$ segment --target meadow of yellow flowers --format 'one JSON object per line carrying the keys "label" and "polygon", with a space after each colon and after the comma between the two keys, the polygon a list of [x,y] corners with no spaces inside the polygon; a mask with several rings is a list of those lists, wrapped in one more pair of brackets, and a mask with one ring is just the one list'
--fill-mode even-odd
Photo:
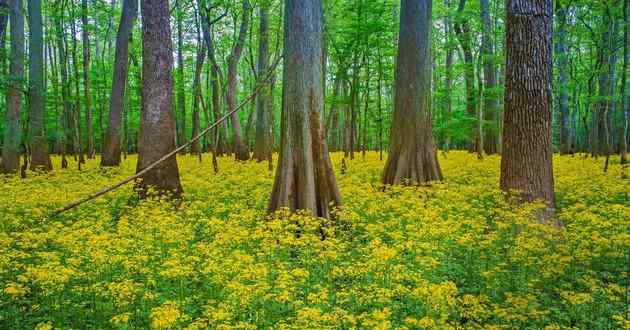
{"label": "meadow of yellow flowers", "polygon": [[[185,200],[176,208],[165,200],[137,201],[131,185],[55,218],[44,217],[51,210],[130,174],[135,170],[135,158],[129,157],[120,169],[102,169],[92,160],[81,170],[56,170],[48,174],[0,178],[0,329],[130,329],[281,328],[302,329],[327,328],[472,329],[630,329],[630,167],[625,177],[616,158],[607,174],[602,172],[602,161],[580,156],[557,156],[554,160],[558,213],[565,226],[561,231],[533,223],[536,205],[520,207],[507,205],[498,189],[499,157],[488,157],[481,161],[465,151],[439,155],[446,181],[422,187],[394,187],[383,190],[378,181],[384,163],[373,152],[348,163],[346,174],[336,172],[345,205],[330,222],[281,212],[268,218],[265,212],[273,178],[265,163],[236,163],[230,158],[220,158],[220,174],[214,174],[207,155],[201,164],[194,156],[179,156]],[[332,155],[335,168],[340,169],[341,155]]]}

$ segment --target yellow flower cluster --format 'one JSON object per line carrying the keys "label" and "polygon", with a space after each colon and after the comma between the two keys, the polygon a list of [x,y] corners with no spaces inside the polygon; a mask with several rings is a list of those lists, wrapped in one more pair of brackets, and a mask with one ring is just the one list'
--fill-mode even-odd
{"label": "yellow flower cluster", "polygon": [[[602,171],[603,161],[578,155],[554,157],[558,218],[565,226],[560,230],[536,223],[538,205],[509,205],[498,187],[500,157],[490,156],[479,162],[474,155],[455,151],[439,156],[446,180],[419,187],[382,187],[378,181],[384,164],[375,152],[348,162],[345,173],[336,172],[344,203],[332,220],[316,219],[303,212],[265,214],[274,175],[264,163],[236,163],[230,158],[219,158],[220,173],[215,174],[209,157],[178,156],[184,197],[178,206],[164,199],[138,200],[131,185],[54,218],[46,217],[53,209],[134,173],[136,157],[129,157],[120,168],[101,169],[96,160],[90,160],[82,169],[57,170],[44,174],[28,173],[27,179],[0,176],[0,328],[52,329],[57,328],[253,329],[260,328],[301,329],[337,328],[472,329],[537,328],[630,329],[630,168],[623,168],[614,156],[608,173]],[[342,154],[332,154],[333,167],[340,168]],[[59,169],[59,158],[53,158],[55,169]]]}

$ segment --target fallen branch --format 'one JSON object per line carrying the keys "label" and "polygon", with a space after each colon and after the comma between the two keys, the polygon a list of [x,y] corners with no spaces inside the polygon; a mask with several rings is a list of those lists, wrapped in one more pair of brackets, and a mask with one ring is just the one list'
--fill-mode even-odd
{"label": "fallen branch", "polygon": [[214,123],[206,128],[188,142],[176,148],[153,163],[136,173],[111,186],[104,188],[85,197],[70,203],[52,213],[48,218],[51,218],[76,207],[84,203],[120,188],[122,186],[139,178],[151,170],[164,161],[175,155],[207,134],[211,130],[219,125],[233,114],[241,109],[254,99],[264,85],[273,75],[283,56],[279,56],[267,73],[264,80],[259,83],[251,94],[239,105],[225,114]]}

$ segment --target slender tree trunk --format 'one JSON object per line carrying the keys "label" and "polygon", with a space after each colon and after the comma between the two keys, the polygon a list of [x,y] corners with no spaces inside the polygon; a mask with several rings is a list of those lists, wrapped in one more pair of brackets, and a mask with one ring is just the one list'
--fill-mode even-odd
{"label": "slender tree trunk", "polygon": [[[475,87],[474,81],[475,77],[474,59],[471,46],[471,35],[470,28],[464,16],[464,11],[466,0],[459,0],[458,10],[457,8],[458,16],[454,23],[454,28],[463,53],[465,67],[464,70],[464,74],[466,89],[466,112],[472,123],[476,122]],[[471,135],[472,141],[469,146],[469,151],[473,152],[478,142],[478,139],[476,125],[472,125]]]}
{"label": "slender tree trunk", "polygon": [[378,88],[377,97],[377,105],[379,117],[378,118],[378,136],[379,160],[383,161],[383,123],[384,117],[383,119],[382,98],[382,83],[383,79],[382,56],[380,47],[377,47],[378,64],[378,73],[377,90]]}
{"label": "slender tree trunk", "polygon": [[567,8],[562,6],[559,0],[556,4],[556,16],[558,20],[557,25],[558,26],[556,46],[556,54],[558,69],[558,112],[559,136],[558,141],[560,145],[560,154],[567,154],[571,152],[570,148],[569,133],[569,110],[568,87],[569,74],[567,47],[567,32],[566,28],[567,20]]}
{"label": "slender tree trunk", "polygon": [[627,74],[630,55],[628,41],[629,43],[629,21],[628,14],[629,0],[624,0],[623,9],[624,28],[623,37],[623,60],[622,83],[622,90],[621,94],[622,102],[622,113],[623,119],[620,140],[620,144],[621,164],[625,164],[629,161],[627,160],[628,146],[628,123],[629,119],[627,81]]}
{"label": "slender tree trunk", "polygon": [[89,77],[90,59],[90,44],[88,28],[88,12],[87,0],[82,0],[81,8],[82,12],[81,18],[82,22],[83,64],[83,74],[84,98],[86,118],[87,150],[87,155],[89,159],[94,158],[94,142],[93,119],[93,114],[91,94],[91,86]]}
{"label": "slender tree trunk", "polygon": [[366,155],[366,150],[368,147],[368,119],[370,96],[370,72],[369,59],[365,59],[366,71],[366,87],[364,109],[363,124],[362,143],[361,147],[362,157],[364,160]]}
{"label": "slender tree trunk", "polygon": [[613,103],[613,98],[612,94],[614,83],[614,73],[616,61],[615,48],[614,42],[615,36],[615,22],[609,7],[605,6],[603,17],[605,27],[602,37],[599,53],[601,66],[600,67],[598,83],[599,89],[599,98],[594,129],[595,136],[594,147],[594,156],[601,156],[609,153],[609,136],[607,118],[612,109]]}
{"label": "slender tree trunk", "polygon": [[257,116],[255,145],[253,158],[259,161],[267,160],[271,157],[272,147],[270,121],[271,113],[269,95],[269,84],[263,80],[269,66],[269,8],[267,2],[262,2],[260,9],[260,16],[258,62],[258,76],[260,79],[259,84],[265,84],[265,88],[261,89],[256,100],[256,108]]}
{"label": "slender tree trunk", "polygon": [[0,74],[6,74],[6,32],[9,20],[10,13],[11,9],[10,4],[10,0],[0,0]]}
{"label": "slender tree trunk", "polygon": [[179,118],[177,128],[177,135],[178,145],[182,145],[187,143],[186,132],[186,108],[185,85],[183,46],[183,33],[182,10],[181,1],[177,1],[176,21],[177,31],[177,106]]}
{"label": "slender tree trunk", "polygon": [[[140,171],[175,149],[175,131],[172,107],[172,97],[173,79],[172,75],[173,59],[169,9],[168,0],[142,0],[143,63],[142,72],[143,83],[142,88],[143,100],[137,171]],[[178,197],[182,190],[176,158],[175,155],[159,164],[152,170],[142,176],[140,195],[142,197],[146,196],[149,187],[154,187],[159,193],[169,192]]]}
{"label": "slender tree trunk", "polygon": [[432,0],[402,0],[401,5],[399,42],[396,66],[394,110],[390,142],[390,150],[383,174],[382,181],[386,184],[414,184],[443,179],[437,156],[432,134],[432,128],[430,110],[431,72],[431,47],[430,47],[432,4]]}
{"label": "slender tree trunk", "polygon": [[[201,100],[201,75],[206,55],[205,44],[202,42],[200,34],[200,27],[197,25],[197,45],[198,49],[196,59],[195,74],[194,76],[193,87],[192,122],[192,130],[191,139],[197,136],[200,131],[200,113],[199,109]],[[200,154],[202,150],[199,139],[191,144],[191,154]]]}
{"label": "slender tree trunk", "polygon": [[29,133],[31,156],[31,162],[30,166],[31,170],[51,170],[52,166],[48,151],[48,147],[45,124],[45,88],[43,62],[43,30],[41,4],[41,0],[28,0],[28,7],[29,39],[29,88],[28,92],[29,102]]}
{"label": "slender tree trunk", "polygon": [[6,102],[7,106],[6,117],[6,124],[4,135],[4,145],[2,149],[2,165],[0,169],[0,173],[16,173],[19,167],[19,150],[22,142],[20,120],[22,101],[22,81],[24,77],[24,21],[22,0],[10,0],[10,22],[11,52],[9,73],[10,79],[7,87]]}
{"label": "slender tree trunk", "polygon": [[499,111],[499,107],[497,85],[496,70],[494,62],[494,45],[491,34],[492,28],[492,22],[490,18],[488,0],[481,0],[481,15],[483,30],[482,36],[483,72],[484,82],[483,105],[483,120],[491,125],[482,125],[484,133],[483,139],[484,151],[488,154],[495,154],[499,151],[498,129],[494,125],[497,121]]}
{"label": "slender tree trunk", "polygon": [[501,176],[500,181],[501,189],[508,193],[519,191],[519,199],[525,202],[532,202],[540,199],[545,202],[546,206],[540,218],[541,222],[549,222],[554,212],[555,204],[551,136],[552,113],[551,111],[552,89],[553,5],[551,0],[507,0],[506,39],[505,106],[503,141],[503,152],[501,162]]}
{"label": "slender tree trunk", "polygon": [[74,153],[74,146],[72,142],[74,141],[74,136],[72,132],[72,110],[70,100],[70,90],[68,73],[67,58],[65,39],[65,33],[62,19],[64,10],[60,2],[58,10],[56,14],[56,24],[58,60],[59,68],[61,79],[61,92],[63,107],[63,114],[62,125],[64,134],[62,137],[62,155],[65,156],[65,152]]}
{"label": "slender tree trunk", "polygon": [[81,116],[80,105],[80,93],[79,89],[80,83],[80,73],[77,52],[77,38],[75,36],[77,36],[75,14],[75,6],[74,2],[71,2],[71,16],[70,18],[71,22],[72,48],[72,60],[74,76],[75,96],[75,103],[72,115],[72,119],[74,138],[76,149],[76,153],[78,156],[78,169],[81,170],[81,164],[85,163],[82,144],[80,120]]}
{"label": "slender tree trunk", "polygon": [[123,110],[123,102],[126,91],[125,92],[128,70],[129,42],[131,38],[134,22],[136,20],[138,9],[138,0],[124,0],[121,19],[116,40],[116,47],[114,63],[114,68],[111,92],[107,133],[106,134],[101,162],[101,166],[117,166],[120,164],[121,145],[121,126]]}
{"label": "slender tree trunk", "polygon": [[322,83],[322,23],[323,19],[322,0],[303,1],[299,0],[285,0],[283,100],[281,146],[275,180],[269,205],[270,212],[286,207],[293,211],[301,209],[310,211],[313,216],[331,218],[333,207],[341,205],[341,199],[328,153],[321,117],[324,102]]}
{"label": "slender tree trunk", "polygon": [[[228,84],[226,96],[226,101],[229,112],[236,108],[237,71],[238,63],[240,59],[245,41],[247,33],[251,8],[249,0],[243,0],[243,7],[241,23],[238,38],[228,59]],[[240,120],[237,113],[235,111],[231,116],[232,125],[234,132],[234,150],[236,159],[241,161],[249,159],[249,150],[242,140]]]}
{"label": "slender tree trunk", "polygon": [[[445,153],[449,151],[451,142],[451,133],[450,125],[452,114],[452,99],[453,77],[453,68],[454,50],[452,36],[452,18],[448,13],[445,21],[446,39],[446,43],[445,76],[445,83],[446,87],[445,94],[446,103],[445,110],[444,126],[445,128],[444,149]],[[450,10],[450,0],[445,0],[445,5],[447,6],[447,10]]]}

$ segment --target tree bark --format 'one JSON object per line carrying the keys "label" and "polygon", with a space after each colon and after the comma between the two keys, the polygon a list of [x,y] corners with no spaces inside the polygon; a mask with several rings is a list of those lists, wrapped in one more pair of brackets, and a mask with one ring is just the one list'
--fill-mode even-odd
{"label": "tree bark", "polygon": [[506,39],[505,105],[500,184],[501,189],[510,194],[517,189],[519,201],[531,202],[542,199],[546,205],[540,217],[541,222],[551,222],[555,206],[551,135],[552,115],[551,116],[552,89],[553,5],[551,0],[507,0]]}
{"label": "tree bark", "polygon": [[491,123],[488,125],[483,125],[483,142],[485,154],[494,154],[498,153],[499,147],[498,133],[498,128],[493,125],[498,122],[499,107],[497,85],[496,70],[494,62],[494,43],[491,35],[492,27],[492,22],[490,18],[488,0],[481,0],[481,15],[483,31],[482,36],[483,72],[484,83],[483,104],[483,120],[487,123]]}
{"label": "tree bark", "polygon": [[268,70],[269,52],[269,7],[267,2],[262,2],[260,9],[259,45],[257,71],[258,69],[259,84],[265,84],[265,88],[261,89],[256,100],[256,109],[257,115],[255,144],[253,157],[258,161],[268,160],[271,156],[272,150],[270,121],[271,113],[269,95],[270,97],[269,87],[269,83],[264,81],[265,74]]}
{"label": "tree bark", "polygon": [[82,49],[83,53],[83,72],[84,98],[86,118],[87,150],[87,155],[89,159],[94,158],[95,151],[94,146],[93,114],[91,95],[91,87],[89,75],[90,61],[90,44],[88,28],[88,11],[87,0],[82,0],[81,8],[82,12],[81,18],[82,22],[82,41],[83,45]]}
{"label": "tree bark", "polygon": [[121,19],[117,34],[113,76],[109,110],[108,126],[105,138],[103,152],[101,162],[101,166],[117,166],[120,164],[121,146],[121,128],[123,109],[123,102],[126,91],[126,84],[128,73],[129,42],[132,34],[133,26],[137,16],[138,8],[138,0],[124,0]]}
{"label": "tree bark", "polygon": [[[251,10],[251,6],[248,0],[243,0],[243,6],[241,24],[237,40],[228,59],[228,83],[226,97],[226,101],[229,112],[236,108],[237,71],[238,63],[241,56],[247,33],[249,22],[249,18]],[[234,132],[234,150],[236,159],[241,161],[249,159],[249,150],[242,140],[241,126],[238,115],[235,111],[231,116],[232,125]]]}
{"label": "tree bark", "polygon": [[[201,76],[206,54],[206,48],[204,43],[202,42],[200,34],[200,28],[197,24],[197,45],[198,49],[197,53],[193,85],[193,93],[192,116],[192,130],[191,139],[197,136],[200,131],[200,116],[201,88]],[[191,154],[200,154],[202,151],[199,139],[191,144]]]}
{"label": "tree bark", "polygon": [[383,174],[382,180],[384,184],[414,184],[443,179],[437,156],[432,134],[432,127],[430,111],[431,73],[431,47],[430,47],[432,4],[432,0],[402,0],[401,5],[399,42],[396,64],[395,94],[390,146],[390,151]]}
{"label": "tree bark", "polygon": [[337,185],[331,162],[329,158],[321,116],[324,102],[322,83],[322,29],[323,17],[322,0],[303,1],[299,0],[285,0],[283,99],[281,146],[275,180],[269,205],[270,212],[286,207],[293,211],[302,209],[310,211],[313,216],[332,218],[332,208],[341,205],[341,198]]}
{"label": "tree bark", "polygon": [[28,0],[29,45],[29,87],[28,91],[29,103],[29,132],[31,156],[31,162],[30,166],[31,170],[51,170],[52,166],[48,151],[48,147],[45,124],[45,90],[43,60],[43,30],[41,4],[41,0]]}
{"label": "tree bark", "polygon": [[[142,72],[143,81],[142,90],[142,99],[143,97],[137,172],[148,166],[175,149],[175,131],[172,107],[173,79],[172,75],[173,61],[169,8],[168,0],[142,0],[143,63]],[[145,197],[150,187],[154,187],[160,193],[170,193],[177,197],[182,193],[176,156],[174,155],[143,175],[140,184],[140,196]]]}
{"label": "tree bark", "polygon": [[[446,42],[445,76],[445,100],[446,98],[444,125],[445,129],[444,146],[444,151],[448,152],[450,148],[451,140],[450,123],[452,115],[452,97],[453,75],[453,69],[454,51],[452,37],[452,17],[448,13],[445,20]],[[447,11],[450,11],[450,0],[445,0],[445,4],[447,8]]]}
{"label": "tree bark", "polygon": [[4,135],[4,145],[2,149],[2,164],[0,172],[5,173],[15,173],[20,166],[19,159],[19,151],[21,143],[21,131],[20,120],[22,101],[22,82],[24,78],[24,21],[22,0],[10,0],[10,21],[11,53],[9,71],[10,80],[8,81],[6,100],[7,107],[6,116],[6,125]]}

